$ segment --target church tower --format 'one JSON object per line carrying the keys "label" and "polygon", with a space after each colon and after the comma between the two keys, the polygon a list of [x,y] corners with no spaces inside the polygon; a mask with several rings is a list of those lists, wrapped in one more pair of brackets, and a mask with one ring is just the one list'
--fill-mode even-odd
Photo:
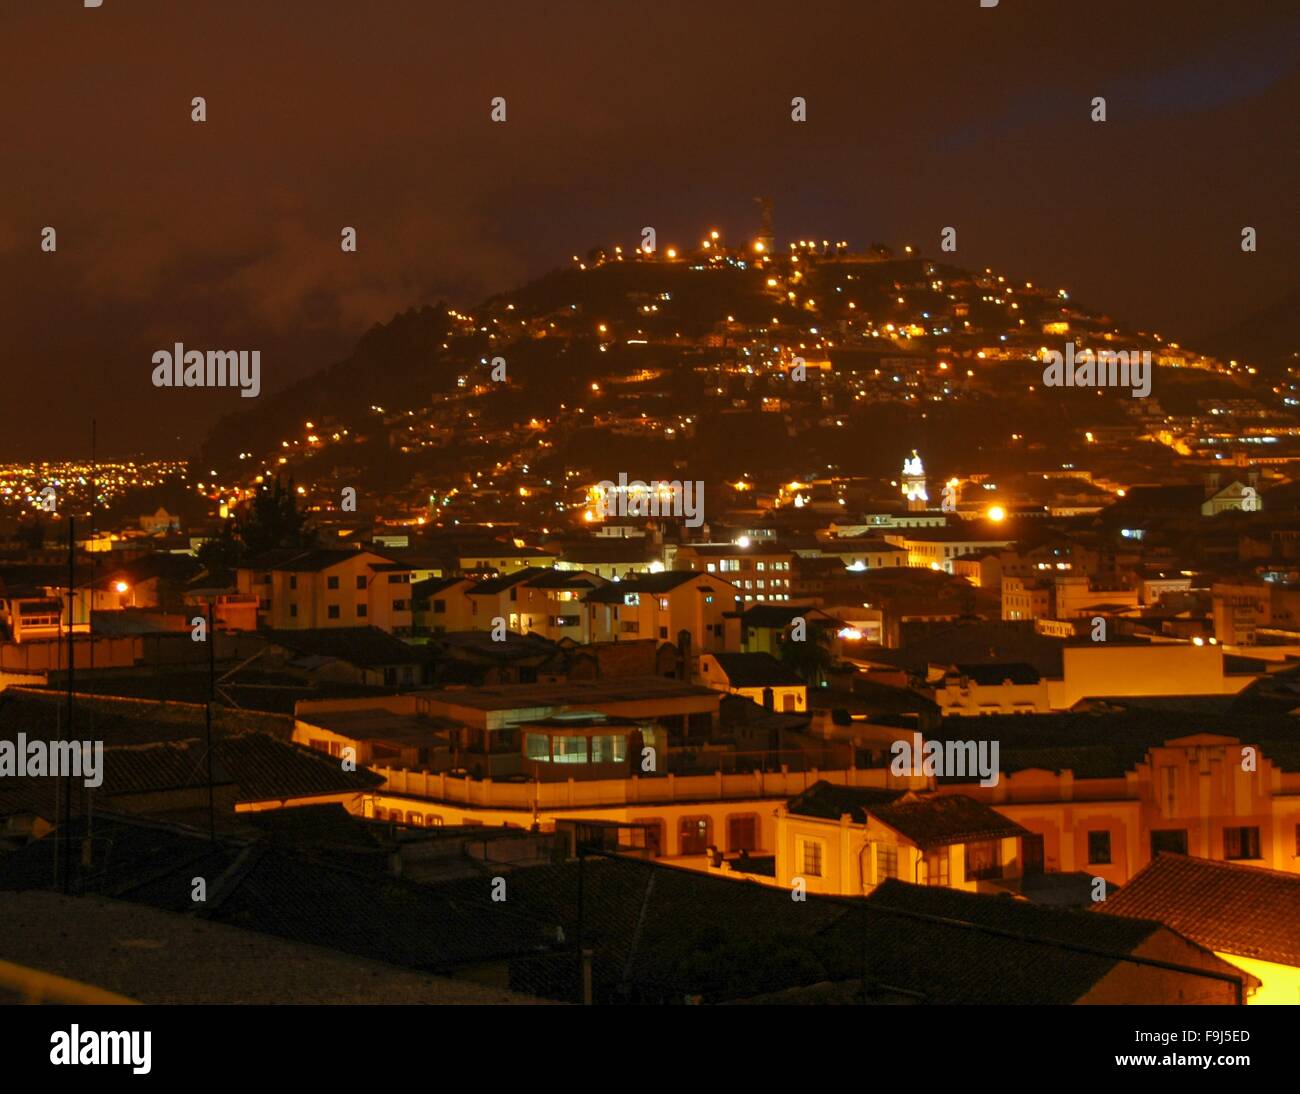
{"label": "church tower", "polygon": [[902,475],[902,492],[907,499],[909,511],[923,511],[928,508],[928,495],[923,464],[916,450],[912,450],[911,458],[905,458]]}

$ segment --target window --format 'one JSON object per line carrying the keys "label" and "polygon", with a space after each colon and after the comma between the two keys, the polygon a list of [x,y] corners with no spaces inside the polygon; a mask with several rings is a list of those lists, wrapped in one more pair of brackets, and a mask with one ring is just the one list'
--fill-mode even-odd
{"label": "window", "polygon": [[434,614],[446,614],[446,600],[435,600],[433,603],[433,610]]}
{"label": "window", "polygon": [[298,614],[298,604],[290,604],[289,609],[289,616],[292,618],[296,618]]}
{"label": "window", "polygon": [[1224,829],[1224,856],[1226,860],[1256,859],[1260,858],[1260,833],[1258,827],[1231,827]]}
{"label": "window", "polygon": [[1186,828],[1177,830],[1157,830],[1151,832],[1151,852],[1153,858],[1161,852],[1169,852],[1186,855],[1188,844]]}
{"label": "window", "polygon": [[948,846],[925,852],[926,884],[933,886],[947,886],[949,882],[949,862],[950,858]]}
{"label": "window", "polygon": [[356,576],[356,582],[355,587],[359,590],[364,590],[367,586],[367,578],[363,575]]}
{"label": "window", "polygon": [[682,817],[679,823],[680,853],[684,855],[696,855],[705,853],[710,843],[711,823],[709,817]]}
{"label": "window", "polygon": [[662,639],[667,639],[668,635],[668,627],[659,627],[659,637]]}
{"label": "window", "polygon": [[823,877],[823,842],[815,840],[803,839],[800,842],[800,849],[799,860],[802,866],[802,877]]}
{"label": "window", "polygon": [[368,610],[368,605],[363,602],[359,602],[356,606],[356,614],[358,618],[363,618],[367,616]]}
{"label": "window", "polygon": [[733,851],[748,851],[757,850],[759,846],[757,834],[758,830],[758,817],[753,814],[728,816],[728,850]]}
{"label": "window", "polygon": [[633,820],[633,824],[646,826],[634,828],[631,833],[631,846],[638,848],[644,848],[650,852],[651,856],[658,857],[663,853],[663,835],[664,825],[662,820],[649,818]]}
{"label": "window", "polygon": [[292,590],[296,590],[298,586],[297,583],[297,575],[291,575],[289,579],[289,588]]}
{"label": "window", "polygon": [[557,763],[580,763],[584,764],[588,762],[588,743],[585,737],[576,737],[556,736],[551,739],[553,755],[553,761]]}
{"label": "window", "polygon": [[623,763],[626,758],[626,738],[621,735],[594,735],[591,739],[591,762],[596,763]]}
{"label": "window", "polygon": [[876,875],[877,883],[887,878],[898,878],[898,850],[896,845],[876,844]]}
{"label": "window", "polygon": [[340,588],[340,580],[337,575],[327,576],[327,588],[331,590],[336,590]]}
{"label": "window", "polygon": [[658,606],[661,611],[669,611],[669,598],[665,597],[661,597],[658,601]]}
{"label": "window", "polygon": [[1112,863],[1111,852],[1111,833],[1107,831],[1088,831],[1088,863],[1097,865],[1108,864]]}
{"label": "window", "polygon": [[966,844],[966,880],[993,879],[1001,877],[1001,840],[987,840]]}
{"label": "window", "polygon": [[329,605],[328,607],[327,614],[329,619],[340,619],[340,605]]}
{"label": "window", "polygon": [[399,612],[407,611],[408,603],[406,599],[395,599],[393,602],[393,610]]}

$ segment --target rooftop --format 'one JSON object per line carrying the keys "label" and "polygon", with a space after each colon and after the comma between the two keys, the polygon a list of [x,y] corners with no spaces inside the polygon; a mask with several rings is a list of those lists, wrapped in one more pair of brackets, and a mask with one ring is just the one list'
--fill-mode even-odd
{"label": "rooftop", "polygon": [[1097,910],[1106,914],[1136,916],[1157,920],[1214,951],[1300,967],[1300,875],[1235,863],[1219,862],[1162,852]]}

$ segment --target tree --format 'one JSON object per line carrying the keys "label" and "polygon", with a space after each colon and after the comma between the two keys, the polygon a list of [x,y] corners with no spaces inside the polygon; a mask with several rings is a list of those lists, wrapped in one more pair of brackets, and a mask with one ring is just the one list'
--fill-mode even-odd
{"label": "tree", "polygon": [[829,627],[823,624],[809,623],[803,641],[794,641],[788,631],[779,636],[777,647],[777,658],[788,668],[797,675],[809,686],[815,687],[821,684],[835,661],[831,649],[831,636]]}
{"label": "tree", "polygon": [[298,509],[296,487],[292,478],[286,484],[277,478],[273,483],[263,483],[245,511],[223,525],[219,534],[205,542],[198,550],[197,557],[208,571],[215,573],[228,571],[237,567],[249,556],[276,548],[303,548],[314,546],[316,541],[315,530],[308,525],[306,514]]}
{"label": "tree", "polygon": [[236,568],[243,559],[246,552],[242,541],[236,536],[233,522],[226,521],[217,536],[204,541],[196,552],[196,557],[210,574],[227,573]]}
{"label": "tree", "polygon": [[235,518],[234,534],[247,552],[254,554],[277,548],[303,548],[313,546],[316,540],[315,531],[308,525],[306,514],[298,509],[296,487],[291,477],[286,485],[278,476],[273,483],[263,482],[251,503],[242,514]]}

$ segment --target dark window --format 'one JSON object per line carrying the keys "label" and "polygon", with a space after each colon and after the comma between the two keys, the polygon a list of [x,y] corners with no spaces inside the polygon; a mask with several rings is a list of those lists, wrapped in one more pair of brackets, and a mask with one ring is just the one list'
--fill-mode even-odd
{"label": "dark window", "polygon": [[898,849],[895,844],[876,844],[876,860],[877,882],[882,881],[887,878],[898,878]]}
{"label": "dark window", "polygon": [[668,627],[659,627],[659,637],[662,639],[667,639],[668,635]]}
{"label": "dark window", "polygon": [[1231,827],[1224,830],[1224,854],[1226,860],[1253,859],[1260,859],[1260,832],[1258,827]]}
{"label": "dark window", "polygon": [[367,616],[368,610],[368,605],[363,602],[359,602],[356,606],[356,613],[359,618],[363,618]]}
{"label": "dark window", "polygon": [[1107,831],[1088,831],[1088,864],[1108,864],[1112,863],[1111,852],[1111,833]]}
{"label": "dark window", "polygon": [[994,879],[1002,877],[1001,856],[1001,840],[987,840],[966,844],[966,880]]}
{"label": "dark window", "polygon": [[340,609],[339,605],[329,605],[327,613],[329,619],[336,619],[340,618]]}
{"label": "dark window", "polygon": [[710,820],[706,817],[685,817],[680,820],[679,830],[681,846],[680,853],[684,855],[704,854],[710,842]]}
{"label": "dark window", "polygon": [[663,852],[663,820],[641,819],[633,823],[647,825],[647,827],[633,829],[631,835],[631,843],[633,847],[644,848],[649,852],[652,857],[659,857]]}
{"label": "dark window", "polygon": [[404,599],[398,599],[393,601],[393,611],[403,611],[407,610],[408,602]]}
{"label": "dark window", "polygon": [[1162,852],[1168,852],[1187,855],[1188,839],[1186,828],[1177,830],[1159,830],[1151,832],[1151,846],[1152,858]]}
{"label": "dark window", "polygon": [[443,600],[435,600],[433,603],[433,610],[434,614],[446,614],[446,602]]}
{"label": "dark window", "polygon": [[298,604],[291,604],[289,607],[289,614],[291,618],[296,618],[298,614]]}
{"label": "dark window", "polygon": [[298,586],[297,583],[297,575],[291,575],[289,581],[289,588],[292,590],[296,590]]}
{"label": "dark window", "polygon": [[757,850],[759,846],[757,836],[758,825],[756,816],[751,814],[745,815],[735,815],[728,818],[728,847],[729,851]]}
{"label": "dark window", "polygon": [[337,575],[327,576],[327,588],[331,590],[337,590],[340,586],[340,580]]}
{"label": "dark window", "polygon": [[1031,833],[1022,837],[1023,874],[1027,875],[1042,874],[1044,870],[1044,837],[1040,834]]}
{"label": "dark window", "polygon": [[363,575],[356,576],[356,589],[363,590],[367,588],[367,578]]}

